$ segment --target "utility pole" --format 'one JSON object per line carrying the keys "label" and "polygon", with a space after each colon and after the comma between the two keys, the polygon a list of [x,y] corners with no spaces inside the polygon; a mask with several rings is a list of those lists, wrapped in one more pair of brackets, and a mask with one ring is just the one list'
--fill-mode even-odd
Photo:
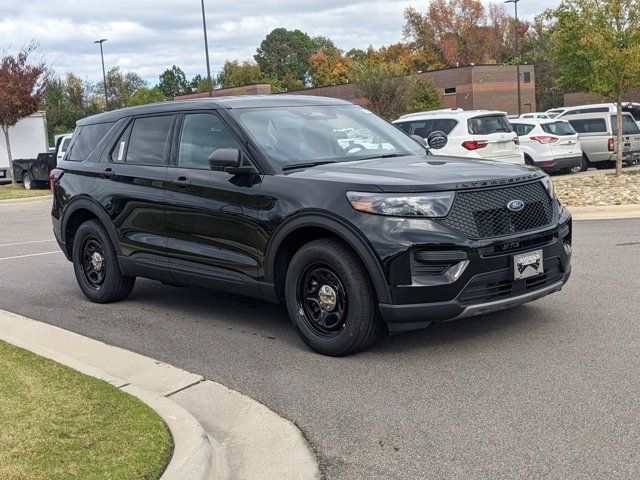
{"label": "utility pole", "polygon": [[104,88],[105,104],[105,109],[107,110],[109,109],[108,104],[108,97],[107,88],[106,75],[104,62],[103,47],[103,43],[108,40],[106,39],[101,39],[94,42],[100,45],[101,61],[102,65],[103,81]]}
{"label": "utility pole", "polygon": [[517,111],[519,116],[521,113],[521,97],[520,74],[520,60],[519,37],[518,5],[519,0],[507,0],[503,3],[513,3],[515,8],[516,34],[515,40],[516,50],[516,56],[517,62],[516,66],[517,78],[517,98],[518,104]]}
{"label": "utility pole", "polygon": [[204,36],[205,49],[207,69],[208,96],[211,97],[212,95],[212,83],[210,67],[209,53],[207,33],[206,20],[205,11],[204,0],[201,0],[202,15]]}

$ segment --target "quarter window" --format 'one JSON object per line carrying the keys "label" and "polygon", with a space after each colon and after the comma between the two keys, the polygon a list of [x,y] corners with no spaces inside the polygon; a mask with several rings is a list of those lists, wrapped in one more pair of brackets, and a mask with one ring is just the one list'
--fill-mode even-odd
{"label": "quarter window", "polygon": [[67,156],[67,159],[73,161],[84,161],[111,128],[114,124],[114,122],[106,122],[108,123],[93,124],[81,126],[77,129],[71,150]]}
{"label": "quarter window", "polygon": [[209,169],[209,158],[212,153],[218,149],[224,149],[228,148],[241,149],[240,145],[219,117],[213,114],[205,113],[200,114],[187,114],[184,118],[180,140],[178,160],[179,166],[183,168],[202,169]]}

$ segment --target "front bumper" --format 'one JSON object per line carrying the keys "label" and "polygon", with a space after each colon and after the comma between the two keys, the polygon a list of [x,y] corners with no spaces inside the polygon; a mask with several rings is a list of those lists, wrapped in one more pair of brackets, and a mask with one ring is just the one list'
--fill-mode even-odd
{"label": "front bumper", "polygon": [[[540,232],[497,240],[492,243],[480,242],[473,246],[466,242],[457,245],[447,245],[447,251],[456,250],[464,251],[469,259],[462,274],[456,277],[444,275],[417,276],[412,270],[411,279],[399,285],[391,286],[392,302],[379,304],[379,309],[391,333],[424,328],[434,322],[441,322],[483,314],[509,308],[533,301],[560,290],[568,280],[571,272],[571,240],[572,228],[570,215],[565,211],[560,223],[553,228]],[[544,259],[544,274],[523,280],[513,280],[513,258],[516,254],[535,250],[542,250]],[[414,248],[408,255],[415,255]],[[394,267],[391,263],[390,268],[393,273]]]}

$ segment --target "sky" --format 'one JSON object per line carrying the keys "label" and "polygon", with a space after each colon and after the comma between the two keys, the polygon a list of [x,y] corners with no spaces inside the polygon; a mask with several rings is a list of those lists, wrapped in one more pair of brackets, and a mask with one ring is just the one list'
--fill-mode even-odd
{"label": "sky", "polygon": [[[60,75],[72,70],[81,77],[93,81],[101,79],[99,46],[92,42],[105,37],[104,49],[106,69],[118,64],[124,71],[135,71],[153,85],[161,72],[175,64],[181,67],[189,78],[198,73],[206,75],[200,0],[105,0],[101,1],[79,0],[0,0],[0,51],[18,49],[33,39],[40,43],[39,54]],[[412,0],[205,0],[212,74],[220,70],[225,60],[250,60],[262,40],[273,28],[301,29],[312,36],[321,35],[330,37],[340,49],[376,47],[402,41],[403,12],[409,5],[424,13],[429,2]],[[522,0],[519,4],[520,18],[530,18],[547,8],[557,6],[559,0]],[[506,4],[507,11],[512,12],[513,4]]]}

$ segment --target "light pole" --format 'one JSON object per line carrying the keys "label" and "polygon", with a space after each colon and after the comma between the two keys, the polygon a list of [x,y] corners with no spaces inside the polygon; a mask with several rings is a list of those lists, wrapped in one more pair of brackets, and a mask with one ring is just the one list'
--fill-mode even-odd
{"label": "light pole", "polygon": [[101,61],[102,65],[103,81],[104,88],[105,104],[105,109],[108,110],[108,97],[107,88],[106,75],[104,62],[103,47],[103,43],[108,40],[106,39],[101,39],[93,42],[96,43],[100,45]]}
{"label": "light pole", "polygon": [[503,3],[513,3],[515,8],[516,34],[515,40],[516,48],[516,58],[517,62],[516,66],[517,76],[517,99],[518,103],[517,110],[519,116],[521,113],[521,97],[520,74],[520,60],[519,37],[519,28],[518,13],[518,9],[517,5],[520,0],[507,0]]}
{"label": "light pole", "polygon": [[210,98],[212,95],[212,82],[211,78],[210,65],[209,54],[207,33],[205,11],[204,0],[201,0],[202,15],[204,36],[205,49],[207,69],[208,94]]}

